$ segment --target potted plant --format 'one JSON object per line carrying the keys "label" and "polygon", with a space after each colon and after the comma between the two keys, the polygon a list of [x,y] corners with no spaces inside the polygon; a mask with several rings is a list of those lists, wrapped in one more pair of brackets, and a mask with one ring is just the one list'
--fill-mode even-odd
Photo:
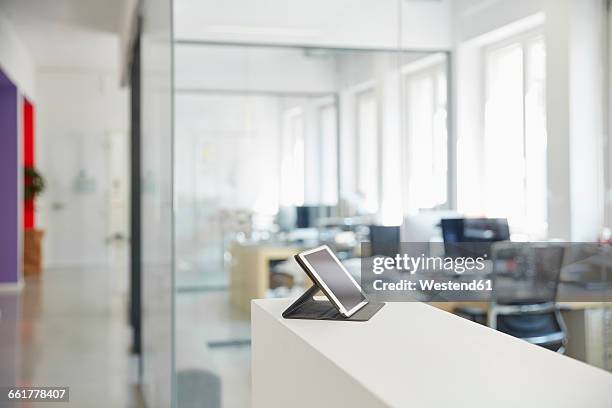
{"label": "potted plant", "polygon": [[[42,258],[41,243],[44,232],[34,228],[33,222],[28,223],[26,220],[24,229],[23,252],[23,270],[24,274],[37,274],[41,272],[42,268]],[[32,166],[26,166],[24,169],[24,210],[27,220],[29,212],[33,221],[34,201],[45,189],[45,181],[41,174]]]}

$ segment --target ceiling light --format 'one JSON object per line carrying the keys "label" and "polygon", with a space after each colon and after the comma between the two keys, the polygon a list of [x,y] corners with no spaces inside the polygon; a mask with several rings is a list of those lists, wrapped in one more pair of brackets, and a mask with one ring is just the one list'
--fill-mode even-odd
{"label": "ceiling light", "polygon": [[317,35],[318,31],[319,30],[303,28],[305,29],[297,28],[282,27],[260,26],[232,25],[213,25],[206,28],[209,33],[224,34],[251,35],[268,35],[281,36],[304,37],[311,37]]}

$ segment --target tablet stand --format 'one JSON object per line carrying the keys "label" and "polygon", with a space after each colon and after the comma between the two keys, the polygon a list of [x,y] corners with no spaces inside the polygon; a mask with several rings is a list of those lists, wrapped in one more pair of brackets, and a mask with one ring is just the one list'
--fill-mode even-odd
{"label": "tablet stand", "polygon": [[380,303],[370,302],[350,317],[346,317],[342,315],[332,302],[328,300],[315,300],[314,297],[319,290],[319,288],[315,282],[313,285],[285,310],[282,314],[283,318],[292,319],[325,320],[348,321],[367,321],[383,307],[385,303]]}

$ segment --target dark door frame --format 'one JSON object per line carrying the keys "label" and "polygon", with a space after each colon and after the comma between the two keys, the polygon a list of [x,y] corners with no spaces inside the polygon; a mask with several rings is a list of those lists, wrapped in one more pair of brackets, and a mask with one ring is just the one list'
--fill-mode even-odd
{"label": "dark door frame", "polygon": [[[141,272],[141,189],[140,185],[141,175],[141,99],[141,75],[140,68],[141,58],[140,35],[140,22],[138,22],[131,55],[130,74],[130,94],[131,98],[130,107],[131,126],[130,143],[130,252],[130,322],[132,326],[132,352],[140,356],[142,351],[142,308],[141,291],[142,287]],[[139,358],[139,375],[142,375],[142,358]]]}

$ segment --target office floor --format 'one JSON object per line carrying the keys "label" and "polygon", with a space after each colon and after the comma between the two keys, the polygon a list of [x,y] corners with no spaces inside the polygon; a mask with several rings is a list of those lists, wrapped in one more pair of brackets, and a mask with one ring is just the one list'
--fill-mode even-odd
{"label": "office floor", "polygon": [[[211,376],[218,381],[218,386],[193,388],[185,390],[179,385],[179,406],[198,406],[232,408],[242,408],[250,406],[250,321],[248,317],[239,314],[229,305],[229,291],[222,289],[214,290],[196,290],[176,293],[176,334],[175,339],[176,367],[180,377],[181,372],[197,372]],[[206,401],[204,405],[193,404],[194,401]]]}
{"label": "office floor", "polygon": [[[103,269],[58,269],[44,271],[40,279],[28,278],[23,292],[0,292],[0,386],[14,384],[22,386],[70,385],[70,407],[99,407],[138,408],[143,407],[136,381],[136,361],[129,354],[130,332],[126,319],[126,287],[123,276],[117,276],[116,272]],[[187,374],[184,378],[212,378],[205,387],[193,387],[179,394],[179,407],[202,406],[230,408],[248,407],[250,402],[250,323],[248,317],[239,314],[229,304],[229,292],[218,284],[218,274],[203,274],[198,286],[186,286],[176,294],[176,363],[180,383],[181,373]],[[18,408],[46,406],[46,404],[23,404]]]}
{"label": "office floor", "polygon": [[[125,283],[115,272],[104,269],[57,269],[44,271],[40,278],[27,277],[25,288],[20,292],[0,292],[0,386],[16,385],[21,386],[70,386],[70,403],[66,406],[95,408],[100,407],[136,408],[143,407],[136,382],[137,374],[137,361],[129,354],[130,332],[127,322]],[[29,404],[23,403],[15,407],[29,407],[47,406],[47,403]]]}
{"label": "office floor", "polygon": [[216,381],[215,385],[204,387],[192,387],[186,391],[179,386],[179,407],[201,407],[196,402],[211,401],[210,407],[234,408],[248,407],[250,403],[250,323],[248,317],[240,314],[230,305],[228,289],[218,285],[220,273],[202,273],[197,274],[191,270],[189,274],[177,275],[178,283],[185,282],[184,278],[192,279],[196,276],[198,284],[179,286],[176,296],[176,366],[178,371],[205,374],[213,377]]}

